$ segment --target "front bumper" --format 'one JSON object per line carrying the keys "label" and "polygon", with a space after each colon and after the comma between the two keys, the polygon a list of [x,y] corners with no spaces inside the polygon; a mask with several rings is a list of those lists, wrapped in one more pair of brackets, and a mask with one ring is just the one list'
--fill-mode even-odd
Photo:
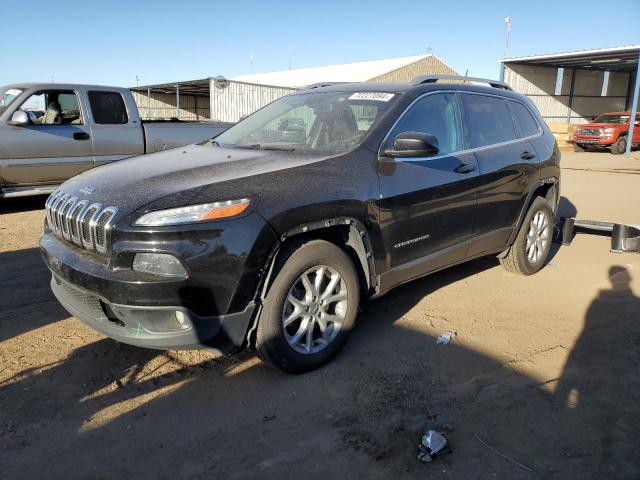
{"label": "front bumper", "polygon": [[[181,306],[145,307],[114,304],[92,292],[71,284],[53,274],[51,281],[52,291],[64,308],[75,317],[94,329],[118,341],[137,346],[159,349],[185,349],[208,348],[224,354],[232,353],[242,346],[256,306],[251,302],[244,311],[232,314],[207,317],[199,316]],[[176,312],[180,312],[183,324],[179,324],[176,318]]]}
{"label": "front bumper", "polygon": [[594,146],[609,146],[614,143],[615,143],[615,139],[609,138],[609,139],[597,137],[582,137],[576,136],[573,140],[575,144],[581,145]]}

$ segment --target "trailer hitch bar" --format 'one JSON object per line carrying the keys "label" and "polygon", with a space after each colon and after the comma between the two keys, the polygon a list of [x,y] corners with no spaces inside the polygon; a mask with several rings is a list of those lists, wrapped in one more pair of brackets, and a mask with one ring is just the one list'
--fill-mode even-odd
{"label": "trailer hitch bar", "polygon": [[571,217],[562,217],[556,225],[554,229],[554,239],[566,246],[570,245],[576,233],[584,233],[611,236],[611,245],[610,252],[617,253],[629,252],[640,253],[640,226],[602,221],[586,220],[582,220]]}

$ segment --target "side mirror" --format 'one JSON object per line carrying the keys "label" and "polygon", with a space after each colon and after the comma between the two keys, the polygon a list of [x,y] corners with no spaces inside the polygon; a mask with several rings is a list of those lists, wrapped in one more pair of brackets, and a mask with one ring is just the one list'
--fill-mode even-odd
{"label": "side mirror", "polygon": [[439,151],[439,142],[435,136],[427,133],[409,131],[400,133],[395,137],[393,148],[385,150],[385,154],[392,157],[428,157],[436,155]]}
{"label": "side mirror", "polygon": [[23,111],[17,111],[13,113],[13,114],[8,124],[14,126],[26,126],[32,124],[27,113]]}

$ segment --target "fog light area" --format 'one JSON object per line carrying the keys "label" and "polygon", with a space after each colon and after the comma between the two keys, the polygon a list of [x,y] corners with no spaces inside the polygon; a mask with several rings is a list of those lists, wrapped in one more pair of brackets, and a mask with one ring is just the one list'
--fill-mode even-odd
{"label": "fog light area", "polygon": [[136,271],[165,277],[180,278],[185,278],[187,275],[185,269],[177,258],[169,254],[159,253],[136,253],[132,267]]}

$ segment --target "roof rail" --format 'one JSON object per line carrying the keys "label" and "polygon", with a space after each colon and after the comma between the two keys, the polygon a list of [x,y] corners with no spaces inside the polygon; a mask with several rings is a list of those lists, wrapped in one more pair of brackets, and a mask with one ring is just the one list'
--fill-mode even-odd
{"label": "roof rail", "polygon": [[304,87],[300,90],[307,90],[325,87],[343,84],[347,83],[349,82],[318,82],[320,83],[315,83]]}
{"label": "roof rail", "polygon": [[512,88],[504,82],[500,81],[480,78],[455,75],[422,75],[414,78],[410,83],[413,86],[429,83],[435,83],[440,80],[453,80],[474,82],[485,83],[493,87],[512,91]]}

